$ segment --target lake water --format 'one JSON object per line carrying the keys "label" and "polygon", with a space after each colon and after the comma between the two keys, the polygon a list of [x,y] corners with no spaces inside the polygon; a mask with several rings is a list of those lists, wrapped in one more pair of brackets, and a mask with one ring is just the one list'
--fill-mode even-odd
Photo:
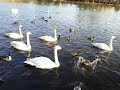
{"label": "lake water", "polygon": [[[30,1],[19,2],[21,1],[14,2],[14,0],[10,2],[6,0],[6,2],[1,2],[0,5],[0,55],[4,55],[10,52],[12,56],[13,60],[11,62],[7,62],[2,60],[0,62],[0,76],[4,82],[0,85],[0,90],[73,90],[75,86],[81,82],[83,83],[82,90],[119,90],[120,88],[120,30],[120,12],[119,7],[115,7],[111,6],[83,4],[64,3],[60,4],[59,2],[42,2],[34,1],[36,2]],[[19,21],[20,24],[23,25],[23,31],[24,37],[23,41],[27,42],[26,41],[26,32],[29,31],[33,34],[30,37],[32,49],[31,54],[30,52],[30,57],[33,58],[37,56],[44,56],[48,57],[54,61],[53,50],[54,45],[49,44],[40,40],[39,41],[39,37],[45,35],[49,35],[53,36],[54,32],[54,28],[57,27],[57,35],[61,35],[61,37],[57,44],[61,46],[63,50],[58,51],[58,55],[60,64],[59,68],[51,70],[45,70],[37,69],[33,67],[25,65],[24,62],[28,56],[28,52],[21,52],[16,50],[11,47],[10,43],[13,39],[5,37],[5,34],[9,32],[18,32],[18,25],[14,24],[15,21]],[[77,59],[73,57],[74,52],[79,54],[86,59],[93,61],[98,52],[102,60],[96,67],[94,71],[84,75],[81,70],[75,67],[75,63]],[[109,44],[110,39],[113,35],[117,38],[113,42],[113,51],[110,53],[101,53],[101,50],[93,47],[90,40],[86,39],[93,36],[96,38],[95,42],[104,42]],[[13,8],[19,8],[19,13],[15,16],[12,15],[11,10]],[[42,17],[47,17],[48,13],[47,12],[49,8],[49,15],[52,17],[48,19],[48,22],[43,20]],[[69,32],[69,28],[75,29],[75,33]],[[70,36],[72,40],[70,42],[65,38],[67,38]],[[30,22],[35,20],[35,24]]]}

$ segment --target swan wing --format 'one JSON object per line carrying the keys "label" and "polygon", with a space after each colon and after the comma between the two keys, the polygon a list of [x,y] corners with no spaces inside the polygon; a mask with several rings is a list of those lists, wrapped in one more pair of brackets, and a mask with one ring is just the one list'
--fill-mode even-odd
{"label": "swan wing", "polygon": [[24,37],[17,33],[6,33],[8,34],[4,34],[7,36],[14,39],[19,39]]}
{"label": "swan wing", "polygon": [[107,44],[103,43],[92,43],[93,45],[94,46],[101,49],[106,50],[110,50],[110,48]]}
{"label": "swan wing", "polygon": [[24,62],[24,63],[28,64],[32,66],[35,66],[37,68],[46,69],[50,69],[56,67],[56,65],[53,61],[46,57],[35,57],[37,58],[33,58]]}
{"label": "swan wing", "polygon": [[28,47],[27,46],[26,44],[20,41],[11,41],[11,45],[15,48],[21,50],[25,51],[24,50],[26,51]]}
{"label": "swan wing", "polygon": [[38,38],[40,38],[40,39],[45,41],[52,42],[56,41],[55,38],[54,38],[51,36],[42,36]]}

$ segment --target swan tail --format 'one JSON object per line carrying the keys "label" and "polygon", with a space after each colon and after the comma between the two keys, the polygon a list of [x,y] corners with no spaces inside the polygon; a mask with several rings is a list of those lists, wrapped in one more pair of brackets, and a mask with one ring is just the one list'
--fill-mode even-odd
{"label": "swan tail", "polygon": [[96,46],[96,43],[92,43],[93,46]]}
{"label": "swan tail", "polygon": [[42,37],[39,37],[39,39],[44,40],[44,37],[40,36]]}
{"label": "swan tail", "polygon": [[5,36],[10,36],[10,33],[6,33]]}
{"label": "swan tail", "polygon": [[23,62],[32,66],[35,66],[35,64],[29,61],[27,61]]}
{"label": "swan tail", "polygon": [[18,46],[15,41],[11,41],[11,43],[10,43],[14,48],[18,47]]}

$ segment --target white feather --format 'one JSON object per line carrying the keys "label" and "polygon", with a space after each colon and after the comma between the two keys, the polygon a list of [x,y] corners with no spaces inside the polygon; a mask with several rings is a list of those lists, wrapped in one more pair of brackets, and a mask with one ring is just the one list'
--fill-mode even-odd
{"label": "white feather", "polygon": [[55,28],[54,33],[54,37],[50,36],[43,36],[39,37],[41,40],[49,42],[56,42],[57,41],[56,30]]}
{"label": "white feather", "polygon": [[58,60],[57,51],[58,50],[63,49],[59,46],[55,46],[54,51],[55,62],[54,62],[50,59],[46,57],[39,57],[33,58],[24,62],[24,63],[28,64],[32,66],[35,66],[37,68],[46,69],[50,69],[55,68],[60,66],[60,64]]}
{"label": "white feather", "polygon": [[6,33],[5,35],[13,39],[22,39],[23,37],[22,30],[21,32],[22,25],[19,25],[19,34],[17,33],[12,32],[14,33]]}
{"label": "white feather", "polygon": [[28,32],[27,33],[27,44],[23,43],[25,42],[19,41],[11,41],[11,45],[15,48],[19,50],[26,51],[30,51],[31,49],[30,41],[29,40],[29,35],[32,33]]}
{"label": "white feather", "polygon": [[108,51],[112,51],[113,49],[113,45],[112,47],[113,40],[115,37],[116,36],[112,36],[110,41],[110,45],[108,46],[107,44],[103,43],[92,43],[93,45],[94,46],[100,49],[102,49]]}

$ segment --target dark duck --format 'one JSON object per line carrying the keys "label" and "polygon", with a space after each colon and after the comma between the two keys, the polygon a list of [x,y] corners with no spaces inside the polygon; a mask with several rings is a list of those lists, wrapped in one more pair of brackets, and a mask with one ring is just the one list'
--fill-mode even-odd
{"label": "dark duck", "polygon": [[0,56],[0,60],[11,61],[12,59],[11,54],[10,56],[10,52],[8,55],[4,55]]}

